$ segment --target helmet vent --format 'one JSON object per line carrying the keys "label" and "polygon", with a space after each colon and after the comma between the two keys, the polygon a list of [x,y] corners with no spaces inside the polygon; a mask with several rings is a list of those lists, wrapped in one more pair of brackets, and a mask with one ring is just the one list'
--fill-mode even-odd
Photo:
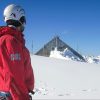
{"label": "helmet vent", "polygon": [[16,17],[16,14],[12,13],[11,16],[13,15],[13,17]]}

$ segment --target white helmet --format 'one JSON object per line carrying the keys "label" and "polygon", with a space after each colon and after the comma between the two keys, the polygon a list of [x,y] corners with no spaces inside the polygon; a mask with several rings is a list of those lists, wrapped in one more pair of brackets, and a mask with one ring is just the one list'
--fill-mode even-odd
{"label": "white helmet", "polygon": [[7,24],[7,21],[11,20],[20,22],[21,24],[25,24],[26,23],[25,16],[25,12],[23,8],[21,6],[12,4],[8,6],[7,6],[4,11],[4,20]]}

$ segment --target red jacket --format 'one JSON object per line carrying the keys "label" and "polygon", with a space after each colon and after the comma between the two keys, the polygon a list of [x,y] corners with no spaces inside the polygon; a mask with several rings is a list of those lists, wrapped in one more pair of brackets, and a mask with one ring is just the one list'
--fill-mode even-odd
{"label": "red jacket", "polygon": [[13,99],[14,100],[29,100],[29,94],[28,96],[29,91],[34,89],[34,76],[32,68],[31,63],[29,52],[25,46],[25,42],[23,36],[23,34],[17,30],[13,28],[9,27],[1,27],[0,30],[0,91],[5,91],[10,92]]}

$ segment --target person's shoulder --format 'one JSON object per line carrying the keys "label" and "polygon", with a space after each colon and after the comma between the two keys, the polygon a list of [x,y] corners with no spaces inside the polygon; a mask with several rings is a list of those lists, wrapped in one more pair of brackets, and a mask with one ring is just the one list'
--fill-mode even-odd
{"label": "person's shoulder", "polygon": [[9,34],[5,34],[1,36],[0,37],[0,43],[5,43],[3,42],[7,43],[5,42],[9,43],[7,42],[12,42],[16,41],[16,38],[13,36]]}
{"label": "person's shoulder", "polygon": [[10,44],[16,44],[17,42],[16,43],[16,38],[13,36],[9,34],[8,35],[9,31],[5,30],[8,28],[4,26],[0,26],[0,46],[2,46]]}
{"label": "person's shoulder", "polygon": [[6,26],[0,26],[0,31],[4,29]]}
{"label": "person's shoulder", "polygon": [[13,42],[11,43],[17,42],[16,38],[13,36],[9,34],[8,34],[4,36],[4,39],[6,43],[8,43]]}
{"label": "person's shoulder", "polygon": [[0,39],[0,45],[6,44],[13,43],[15,42],[15,38],[9,35],[4,35],[6,36],[2,36]]}

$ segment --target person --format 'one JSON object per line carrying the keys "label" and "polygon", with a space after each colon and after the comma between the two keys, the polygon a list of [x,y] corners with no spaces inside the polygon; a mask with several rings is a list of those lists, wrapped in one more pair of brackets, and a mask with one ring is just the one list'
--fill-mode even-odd
{"label": "person", "polygon": [[34,88],[34,77],[33,68],[32,70],[30,55],[28,50],[25,46],[24,34],[23,33],[24,29],[26,24],[25,13],[24,9],[20,6],[19,5],[11,4],[6,7],[4,11],[4,21],[5,21],[7,25],[5,26],[1,26],[0,29],[0,98],[1,98],[0,100],[30,100],[29,92],[33,90]]}

